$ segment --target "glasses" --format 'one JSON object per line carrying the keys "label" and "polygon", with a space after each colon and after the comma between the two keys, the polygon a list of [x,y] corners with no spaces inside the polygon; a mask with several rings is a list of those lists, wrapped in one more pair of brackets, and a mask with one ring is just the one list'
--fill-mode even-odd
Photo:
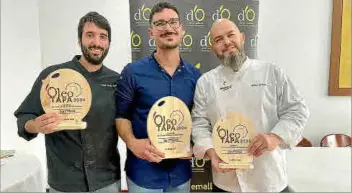
{"label": "glasses", "polygon": [[180,22],[178,18],[173,18],[168,21],[162,20],[160,20],[154,21],[153,24],[158,31],[166,30],[167,26],[168,23],[170,27],[174,29],[176,29],[180,27]]}

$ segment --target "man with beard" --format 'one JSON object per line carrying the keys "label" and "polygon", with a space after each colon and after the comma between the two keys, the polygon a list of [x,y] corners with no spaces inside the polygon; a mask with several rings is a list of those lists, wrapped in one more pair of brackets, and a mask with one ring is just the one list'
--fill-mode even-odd
{"label": "man with beard", "polygon": [[[118,192],[120,189],[120,157],[117,148],[118,137],[115,130],[115,103],[114,94],[116,86],[116,82],[119,78],[119,74],[103,65],[103,61],[108,53],[111,40],[111,30],[110,25],[106,18],[95,12],[89,12],[80,19],[78,26],[78,42],[81,48],[83,56],[76,55],[72,60],[65,63],[50,66],[43,70],[35,82],[29,94],[22,103],[15,113],[17,118],[18,130],[19,135],[28,141],[34,138],[40,133],[45,134],[45,140],[47,160],[48,176],[48,183],[50,186],[50,192]],[[56,113],[44,113],[40,99],[40,90],[42,85],[42,81],[53,71],[64,68],[72,69],[83,75],[87,80],[90,86],[92,93],[92,102],[88,113],[82,120],[87,123],[87,128],[83,130],[64,130],[58,131],[54,129],[60,122],[61,117]]]}
{"label": "man with beard", "polygon": [[117,97],[116,101],[117,109],[116,124],[118,133],[125,142],[128,149],[127,153],[126,168],[128,191],[133,192],[189,192],[190,188],[191,168],[190,158],[174,159],[168,159],[162,160],[163,154],[156,149],[148,140],[147,127],[147,120],[148,112],[156,101],[163,97],[170,96],[174,96],[180,99],[191,109],[193,105],[193,99],[196,82],[201,74],[195,67],[180,58],[179,47],[184,34],[184,27],[181,23],[177,8],[169,3],[162,2],[155,5],[151,10],[149,34],[151,39],[154,39],[156,43],[156,50],[152,54],[132,63],[126,65],[121,74],[121,79],[118,84]]}
{"label": "man with beard", "polygon": [[[220,60],[221,64],[216,68],[204,74],[197,82],[194,100],[195,105],[192,114],[192,137],[194,144],[194,155],[199,158],[208,158],[212,161],[213,185],[213,192],[273,192],[288,191],[288,187],[286,169],[285,150],[293,147],[301,140],[303,129],[307,121],[309,114],[308,110],[303,99],[281,67],[271,63],[248,58],[244,52],[245,34],[241,33],[235,24],[227,19],[220,19],[213,24],[210,31],[212,44],[211,48]],[[215,152],[212,141],[212,128],[220,117],[229,112],[240,113],[245,116],[252,122],[256,135],[251,139],[247,150],[249,155],[254,156],[253,164],[255,168],[246,170],[240,169],[230,169],[218,168],[222,161]]]}

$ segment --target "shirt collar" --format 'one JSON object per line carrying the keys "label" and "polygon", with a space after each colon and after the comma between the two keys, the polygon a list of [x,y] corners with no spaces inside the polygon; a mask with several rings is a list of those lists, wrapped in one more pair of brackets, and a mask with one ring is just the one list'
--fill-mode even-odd
{"label": "shirt collar", "polygon": [[84,67],[79,61],[79,59],[83,56],[79,55],[75,55],[72,60],[72,61],[80,70],[80,71],[91,75],[95,75],[101,73],[103,71],[104,65],[102,65],[102,67],[96,71],[92,72],[87,71]]}
{"label": "shirt collar", "polygon": [[[150,60],[153,60],[156,65],[160,68],[162,68],[160,64],[159,64],[155,58],[154,53],[155,55],[156,51],[155,49],[151,54],[150,56]],[[185,66],[185,63],[181,56],[180,57],[180,63],[178,67],[177,68],[177,69],[182,68],[186,67]]]}

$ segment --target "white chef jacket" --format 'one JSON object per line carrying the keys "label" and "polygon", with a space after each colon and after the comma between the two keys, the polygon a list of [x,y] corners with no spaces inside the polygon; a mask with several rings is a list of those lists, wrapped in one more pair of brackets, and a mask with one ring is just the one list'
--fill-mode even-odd
{"label": "white chef jacket", "polygon": [[220,117],[229,112],[237,112],[242,114],[252,121],[256,133],[273,133],[281,137],[283,143],[277,148],[270,152],[266,152],[253,160],[254,168],[247,170],[239,170],[223,173],[212,172],[214,184],[224,190],[234,192],[280,192],[288,185],[287,178],[287,165],[285,155],[285,150],[294,147],[302,138],[303,129],[309,116],[309,112],[303,99],[283,70],[277,65],[271,63],[247,58],[242,67],[238,72],[234,72],[230,68],[220,65],[216,68],[202,75],[197,84],[194,99],[194,107],[192,111],[192,139],[195,144],[193,149],[194,153],[197,158],[203,158],[205,153],[209,148],[213,148],[212,139],[212,127]]}

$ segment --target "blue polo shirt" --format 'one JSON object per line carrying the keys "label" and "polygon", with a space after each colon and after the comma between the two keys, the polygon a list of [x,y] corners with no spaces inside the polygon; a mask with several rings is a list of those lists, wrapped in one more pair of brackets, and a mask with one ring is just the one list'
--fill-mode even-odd
{"label": "blue polo shirt", "polygon": [[[155,52],[150,55],[132,63],[126,65],[122,72],[117,85],[116,103],[117,113],[116,118],[125,118],[131,120],[134,136],[138,139],[143,139],[148,138],[147,129],[147,118],[149,111],[155,102],[161,98],[167,96],[174,96],[182,100],[187,106],[190,111],[193,105],[193,100],[196,83],[201,74],[199,70],[192,65],[181,59],[180,64],[172,77],[160,66],[154,57]],[[138,185],[150,189],[164,189],[176,187],[188,181],[191,177],[191,164],[190,160],[174,159],[167,159],[163,160],[159,163],[153,163],[138,158],[127,148],[127,158],[125,166],[125,170],[128,178]]]}

